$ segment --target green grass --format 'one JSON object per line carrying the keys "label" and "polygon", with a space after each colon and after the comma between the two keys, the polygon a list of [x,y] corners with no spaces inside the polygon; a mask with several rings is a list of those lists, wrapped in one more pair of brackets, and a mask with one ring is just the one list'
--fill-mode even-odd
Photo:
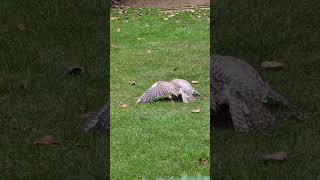
{"label": "green grass", "polygon": [[[297,106],[297,113],[304,119],[298,122],[286,112],[281,113],[271,129],[254,132],[247,134],[241,134],[226,130],[217,130],[214,135],[214,169],[217,179],[247,179],[315,179],[320,178],[320,130],[319,107],[320,97],[319,93],[320,85],[319,81],[320,73],[320,42],[319,4],[311,0],[293,0],[277,1],[273,0],[257,1],[253,0],[237,1],[226,0],[215,3],[216,17],[216,45],[217,54],[232,55],[246,60],[260,71],[264,79],[275,89],[283,94],[293,104]],[[288,152],[289,157],[288,161],[281,163],[264,163],[258,160],[257,156],[281,150]],[[281,72],[265,72],[260,67],[260,63],[266,60],[274,60],[288,64]]]}
{"label": "green grass", "polygon": [[[85,120],[80,117],[79,109],[86,104],[88,111],[95,111],[102,105],[107,91],[106,70],[106,45],[108,38],[105,32],[105,22],[106,7],[102,0],[96,3],[81,1],[67,1],[55,0],[50,2],[37,0],[31,2],[15,0],[2,0],[0,4],[0,19],[1,23],[0,34],[0,110],[0,159],[1,179],[104,179],[106,172],[106,136],[102,134],[81,133]],[[32,145],[34,141],[48,134],[55,136],[61,144],[56,147],[39,147]],[[88,76],[82,77],[68,75],[64,67],[71,64],[78,64],[84,67],[88,72]],[[23,32],[19,31],[17,27],[21,23],[25,24],[27,30]],[[76,144],[88,146],[80,147]]]}
{"label": "green grass", "polygon": [[[123,11],[121,15],[118,10],[113,10],[111,17],[120,18],[111,22],[111,62],[110,66],[111,100],[111,151],[111,179],[140,179],[144,178],[153,179],[160,177],[178,177],[184,175],[192,176],[198,174],[209,175],[209,166],[199,166],[199,158],[209,159],[209,36],[209,10],[204,10],[191,13],[181,12],[170,19],[169,14],[150,9],[137,10],[129,9],[127,14]],[[193,86],[204,95],[204,99],[189,104],[164,102],[157,102],[150,104],[140,105],[136,104],[136,97],[140,96],[155,82],[159,80],[171,80],[175,78],[181,78],[189,81],[197,80],[201,83]],[[126,109],[118,107],[124,102],[130,106]],[[201,108],[201,112],[197,114],[190,112],[196,108]],[[136,86],[131,85],[129,81],[136,81]]]}

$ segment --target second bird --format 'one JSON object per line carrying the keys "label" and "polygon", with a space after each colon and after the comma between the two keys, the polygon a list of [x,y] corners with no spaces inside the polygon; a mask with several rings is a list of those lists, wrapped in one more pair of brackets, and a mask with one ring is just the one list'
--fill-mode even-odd
{"label": "second bird", "polygon": [[163,99],[177,100],[181,100],[185,103],[188,103],[195,100],[196,99],[196,95],[200,95],[198,91],[196,91],[188,81],[181,79],[175,79],[169,82],[165,81],[158,81],[151,86],[138,100],[137,103],[141,104],[146,103],[153,102],[154,100]]}

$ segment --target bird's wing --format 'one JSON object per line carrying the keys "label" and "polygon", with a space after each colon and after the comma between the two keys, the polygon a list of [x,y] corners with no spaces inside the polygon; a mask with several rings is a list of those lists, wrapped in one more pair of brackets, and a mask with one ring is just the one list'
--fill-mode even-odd
{"label": "bird's wing", "polygon": [[166,96],[171,95],[178,96],[177,90],[175,86],[171,83],[161,81],[160,83],[159,81],[154,84],[141,96],[137,102],[141,104],[144,103],[152,102],[154,100],[166,97]]}
{"label": "bird's wing", "polygon": [[104,107],[102,107],[98,113],[94,113],[89,119],[84,129],[84,131],[96,130],[101,131],[106,131],[110,128],[109,127],[110,111],[109,113],[110,105],[108,100]]}
{"label": "bird's wing", "polygon": [[190,93],[190,94],[185,93],[182,91],[180,91],[181,96],[184,103],[188,103],[193,101],[197,99]]}
{"label": "bird's wing", "polygon": [[191,84],[187,81],[182,79],[173,79],[175,80],[170,81],[178,87],[182,89],[183,91],[184,92],[190,94],[200,95],[200,93],[193,88]]}
{"label": "bird's wing", "polygon": [[227,99],[229,99],[229,103],[230,113],[231,114],[235,130],[238,131],[249,131],[255,129],[265,128],[269,126],[272,122],[274,119],[272,115],[268,109],[264,106],[264,104],[259,101],[254,100],[247,102],[245,102],[238,98],[234,96],[231,96]]}

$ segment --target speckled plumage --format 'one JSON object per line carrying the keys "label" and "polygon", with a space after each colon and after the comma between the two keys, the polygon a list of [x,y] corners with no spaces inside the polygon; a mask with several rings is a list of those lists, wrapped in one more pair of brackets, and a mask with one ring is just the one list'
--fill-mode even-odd
{"label": "speckled plumage", "polygon": [[90,118],[89,119],[84,129],[84,131],[96,130],[99,131],[105,131],[109,130],[109,128],[110,122],[109,124],[110,118],[110,114],[109,109],[110,111],[110,104],[108,100],[103,107],[96,113]]}
{"label": "speckled plumage", "polygon": [[138,100],[139,101],[136,102],[140,104],[153,102],[155,100],[167,98],[172,99],[182,99],[183,102],[187,103],[192,101],[196,99],[194,95],[199,95],[198,91],[195,90],[188,81],[181,79],[175,79],[169,82],[163,81],[158,81],[151,86]]}
{"label": "speckled plumage", "polygon": [[[279,94],[271,89],[261,78],[258,72],[249,64],[237,58],[227,56],[213,55],[211,59],[211,108],[213,112],[213,126],[219,126],[224,123],[226,123],[226,119],[221,117],[223,113],[228,113],[231,118],[233,128],[237,131],[249,131],[255,129],[268,127],[274,118],[266,105],[268,98],[282,103],[287,106],[288,102]],[[224,114],[223,117],[227,117]]]}

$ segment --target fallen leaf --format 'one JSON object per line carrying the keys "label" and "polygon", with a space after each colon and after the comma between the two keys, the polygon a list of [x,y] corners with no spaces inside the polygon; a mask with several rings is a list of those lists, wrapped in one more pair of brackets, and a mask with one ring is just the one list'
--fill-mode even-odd
{"label": "fallen leaf", "polygon": [[150,54],[152,52],[150,51],[152,50],[148,49],[147,48],[146,53]]}
{"label": "fallen leaf", "polygon": [[119,28],[118,27],[117,32],[120,32],[122,30]]}
{"label": "fallen leaf", "polygon": [[288,159],[287,153],[282,151],[278,152],[275,152],[275,153],[262,156],[262,159],[266,161],[284,161]]}
{"label": "fallen leaf", "polygon": [[198,84],[200,82],[198,81],[192,81],[192,84]]}
{"label": "fallen leaf", "polygon": [[41,138],[41,139],[34,142],[34,145],[40,145],[55,146],[59,144],[59,143],[56,139],[56,138],[51,135],[48,135]]}
{"label": "fallen leaf", "polygon": [[66,68],[68,73],[72,75],[82,75],[86,72],[85,71],[84,67],[77,65],[72,65],[67,67]]}
{"label": "fallen leaf", "polygon": [[199,161],[200,165],[204,166],[208,164],[208,160],[200,158]]}
{"label": "fallen leaf", "polygon": [[164,18],[165,21],[169,19],[168,18]]}
{"label": "fallen leaf", "polygon": [[25,32],[27,29],[25,24],[18,24],[17,27],[21,32]]}
{"label": "fallen leaf", "polygon": [[198,108],[191,111],[194,113],[199,113],[201,111],[200,108]]}
{"label": "fallen leaf", "polygon": [[135,81],[131,81],[130,84],[132,85],[136,85],[136,82]]}
{"label": "fallen leaf", "polygon": [[119,72],[119,69],[116,68],[115,71],[118,72]]}
{"label": "fallen leaf", "polygon": [[266,61],[262,62],[261,66],[265,69],[270,70],[279,70],[283,68],[284,64],[280,62],[272,61]]}
{"label": "fallen leaf", "polygon": [[120,18],[118,17],[110,17],[110,20],[118,20]]}
{"label": "fallen leaf", "polygon": [[119,108],[124,108],[124,109],[128,108],[128,104],[123,104],[119,106],[121,107]]}
{"label": "fallen leaf", "polygon": [[136,38],[139,40],[141,40],[141,38]]}

